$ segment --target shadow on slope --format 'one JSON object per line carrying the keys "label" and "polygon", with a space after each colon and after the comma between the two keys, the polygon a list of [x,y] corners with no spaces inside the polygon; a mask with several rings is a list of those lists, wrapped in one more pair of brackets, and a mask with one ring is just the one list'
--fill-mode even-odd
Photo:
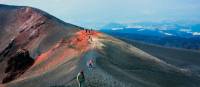
{"label": "shadow on slope", "polygon": [[[170,66],[168,66],[168,64],[151,61],[148,57],[144,57],[147,55],[145,54],[135,54],[131,52],[132,47],[128,44],[124,44],[120,45],[115,43],[119,43],[121,42],[110,41],[106,41],[108,42],[104,42],[105,46],[103,50],[99,52],[102,54],[101,58],[98,58],[97,61],[98,64],[101,68],[102,69],[118,79],[118,80],[131,83],[135,85],[137,87],[196,87],[200,86],[200,82],[199,84],[200,78],[195,74],[191,73],[191,72],[184,69],[178,68],[174,68]],[[137,48],[133,50],[140,52]],[[154,54],[159,54],[159,51],[155,52]],[[177,66],[171,65],[175,67]]]}

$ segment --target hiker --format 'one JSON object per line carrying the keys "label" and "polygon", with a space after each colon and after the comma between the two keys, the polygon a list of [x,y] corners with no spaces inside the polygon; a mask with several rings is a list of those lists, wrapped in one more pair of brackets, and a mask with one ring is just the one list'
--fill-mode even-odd
{"label": "hiker", "polygon": [[88,65],[89,70],[92,70],[93,68],[94,63],[93,59],[91,59],[89,60],[87,65]]}
{"label": "hiker", "polygon": [[90,36],[91,43],[93,41],[91,37]]}
{"label": "hiker", "polygon": [[83,71],[82,69],[82,71],[78,73],[77,77],[77,81],[79,85],[79,87],[84,87],[85,83],[85,77]]}
{"label": "hiker", "polygon": [[86,34],[87,33],[87,29],[85,29]]}
{"label": "hiker", "polygon": [[89,36],[89,40],[91,38],[90,34]]}

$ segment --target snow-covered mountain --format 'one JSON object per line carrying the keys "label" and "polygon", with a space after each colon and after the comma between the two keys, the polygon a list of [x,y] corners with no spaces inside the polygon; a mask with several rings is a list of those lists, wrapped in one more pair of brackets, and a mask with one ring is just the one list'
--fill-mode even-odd
{"label": "snow-covered mountain", "polygon": [[[101,31],[110,35],[118,37],[132,40],[141,41],[147,43],[169,47],[181,48],[188,49],[199,50],[200,48],[200,25],[198,24],[188,25],[174,24],[156,23],[136,23],[134,24],[126,24],[126,27],[122,26],[124,27],[107,28],[103,27]],[[118,25],[120,25],[119,23]],[[124,23],[123,25],[125,25]]]}
{"label": "snow-covered mountain", "polygon": [[126,24],[114,23],[110,23],[106,25],[101,28],[101,30],[112,30],[121,32],[125,32],[128,31],[128,33],[135,33],[149,35],[156,34],[154,35],[169,36],[175,36],[184,37],[184,38],[200,36],[200,24],[187,25],[181,24],[174,24],[170,23],[172,24],[166,23],[136,23]]}

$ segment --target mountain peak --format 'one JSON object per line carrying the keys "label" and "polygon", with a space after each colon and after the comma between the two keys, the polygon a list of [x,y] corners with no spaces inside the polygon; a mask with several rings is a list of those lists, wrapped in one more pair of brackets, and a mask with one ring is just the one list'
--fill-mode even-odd
{"label": "mountain peak", "polygon": [[[10,71],[10,68],[6,68],[9,67],[13,68],[16,66],[12,64],[11,65],[7,64],[10,60],[16,63],[23,64],[27,57],[27,59],[29,59],[33,58],[34,59],[43,53],[47,51],[59,41],[64,38],[66,39],[72,36],[78,31],[82,29],[81,27],[78,27],[68,23],[66,23],[47,13],[38,9],[30,7],[22,6],[18,6],[0,5],[0,30],[1,28],[0,37],[0,65],[2,65],[0,72],[0,80],[4,83],[11,81],[19,77],[23,72],[18,74],[14,71],[8,72],[12,74],[5,74],[3,70]],[[27,62],[27,65],[32,65],[31,62]],[[27,66],[22,66],[28,68],[31,66]],[[7,66],[2,66],[4,65],[9,65]]]}

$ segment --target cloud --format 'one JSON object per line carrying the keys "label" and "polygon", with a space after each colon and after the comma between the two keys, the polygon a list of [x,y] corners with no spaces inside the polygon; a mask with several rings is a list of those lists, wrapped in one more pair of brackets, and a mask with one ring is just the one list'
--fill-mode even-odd
{"label": "cloud", "polygon": [[185,32],[191,32],[191,30],[189,29],[181,29],[178,31]]}

